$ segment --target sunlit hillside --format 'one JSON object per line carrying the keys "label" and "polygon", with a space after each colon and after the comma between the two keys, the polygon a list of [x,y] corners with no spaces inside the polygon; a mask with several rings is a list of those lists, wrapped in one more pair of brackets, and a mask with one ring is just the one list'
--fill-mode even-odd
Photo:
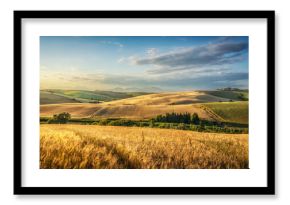
{"label": "sunlit hillside", "polygon": [[124,118],[141,119],[154,117],[159,114],[163,114],[172,112],[183,113],[185,112],[196,113],[202,118],[207,119],[215,119],[215,116],[200,107],[199,103],[210,102],[226,102],[230,99],[214,96],[203,92],[191,91],[192,92],[187,91],[185,92],[174,92],[153,94],[143,95],[135,97],[94,104],[92,103],[72,103],[41,105],[40,108],[40,112],[41,116],[51,116],[56,113],[65,112],[69,112],[74,117],[90,117],[113,118]]}

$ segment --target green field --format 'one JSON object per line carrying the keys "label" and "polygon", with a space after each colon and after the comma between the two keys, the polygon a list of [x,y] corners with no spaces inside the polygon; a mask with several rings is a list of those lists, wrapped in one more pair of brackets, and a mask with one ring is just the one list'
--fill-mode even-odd
{"label": "green field", "polygon": [[98,91],[76,90],[68,90],[54,89],[51,89],[47,90],[42,90],[40,93],[40,100],[41,104],[46,104],[67,103],[74,103],[72,102],[90,103],[107,102],[109,101],[122,99],[129,98],[141,95],[149,94],[150,93],[138,92],[124,92],[102,91]]}
{"label": "green field", "polygon": [[248,92],[246,91],[222,91],[218,90],[216,91],[205,91],[205,93],[215,96],[230,99],[228,100],[239,101],[248,101]]}
{"label": "green field", "polygon": [[40,91],[40,103],[41,105],[46,104],[50,104],[67,103],[76,103],[81,102],[75,99],[64,96],[58,95],[48,92],[44,91]]}
{"label": "green field", "polygon": [[248,124],[248,101],[238,101],[236,102],[222,102],[206,103],[202,104],[202,105],[211,110],[221,118],[221,120],[228,122],[232,122],[239,123]]}

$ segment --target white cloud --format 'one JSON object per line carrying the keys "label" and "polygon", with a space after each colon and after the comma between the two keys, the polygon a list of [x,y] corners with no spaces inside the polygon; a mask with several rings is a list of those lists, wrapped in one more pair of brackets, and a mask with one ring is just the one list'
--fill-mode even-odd
{"label": "white cloud", "polygon": [[157,48],[150,48],[146,50],[146,54],[150,57],[156,57],[158,50]]}
{"label": "white cloud", "polygon": [[98,43],[110,45],[116,46],[120,48],[123,48],[125,46],[119,42],[111,41],[98,41]]}

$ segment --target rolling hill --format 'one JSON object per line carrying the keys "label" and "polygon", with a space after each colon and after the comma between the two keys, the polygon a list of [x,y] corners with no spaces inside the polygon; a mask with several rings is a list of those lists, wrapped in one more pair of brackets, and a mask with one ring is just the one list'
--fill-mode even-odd
{"label": "rolling hill", "polygon": [[[247,109],[247,102],[244,102],[242,107],[238,106],[238,102],[228,102],[233,99],[230,99],[212,95],[205,92],[193,91],[188,91],[184,92],[173,92],[143,95],[124,99],[95,104],[89,103],[74,103],[52,104],[40,105],[40,112],[41,116],[46,117],[52,116],[54,114],[62,112],[69,112],[73,117],[77,117],[115,118],[140,119],[148,119],[156,116],[156,115],[174,112],[179,113],[183,113],[187,112],[192,113],[196,112],[201,118],[210,120],[227,121],[246,123],[247,115],[246,117]],[[240,114],[243,113],[241,117],[243,119],[240,119]]]}

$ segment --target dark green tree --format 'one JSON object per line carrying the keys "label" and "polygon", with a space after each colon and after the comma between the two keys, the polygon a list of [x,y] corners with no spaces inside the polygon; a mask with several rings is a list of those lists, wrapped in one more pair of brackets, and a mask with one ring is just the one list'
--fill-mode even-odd
{"label": "dark green tree", "polygon": [[197,113],[194,113],[191,117],[191,123],[194,124],[198,125],[200,121],[199,117]]}

